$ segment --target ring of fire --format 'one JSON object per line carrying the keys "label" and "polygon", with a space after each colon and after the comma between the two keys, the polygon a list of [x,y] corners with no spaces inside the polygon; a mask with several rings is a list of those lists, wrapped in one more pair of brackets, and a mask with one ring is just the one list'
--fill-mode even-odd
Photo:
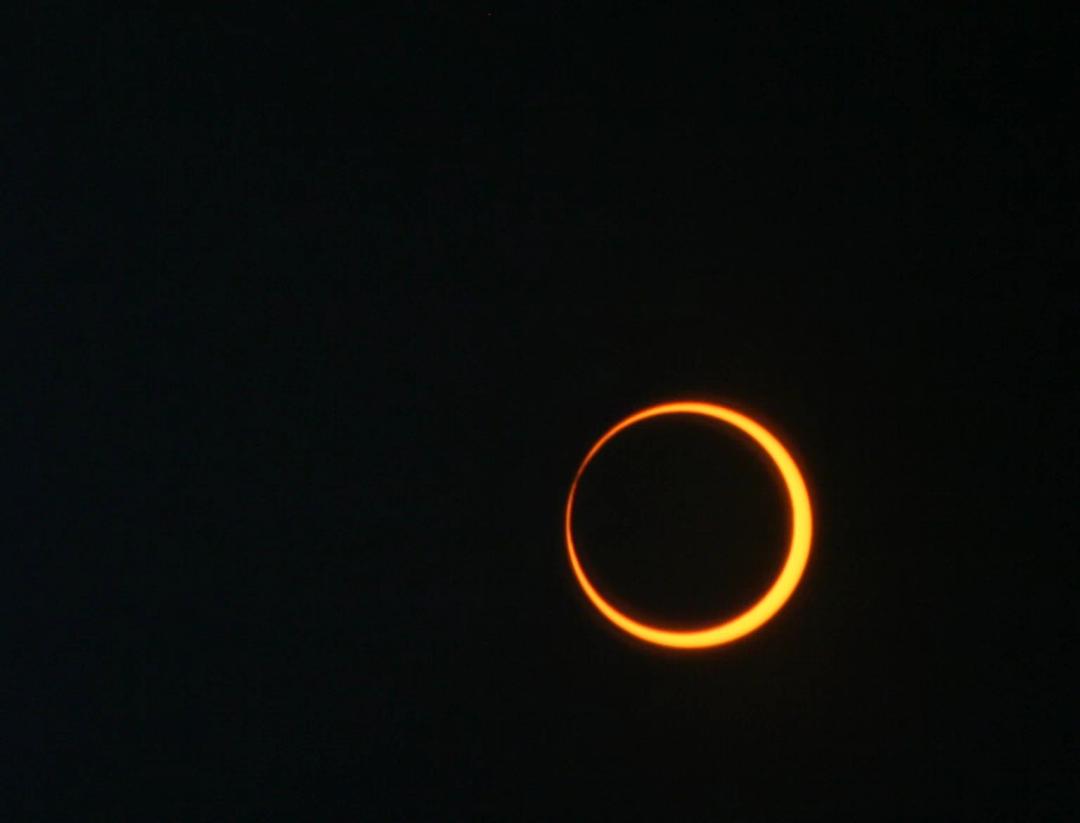
{"label": "ring of fire", "polygon": [[[681,649],[698,649],[729,643],[757,629],[775,615],[791,596],[802,575],[808,560],[812,533],[812,513],[806,484],[796,462],[776,437],[753,419],[723,406],[701,402],[685,401],[651,406],[625,418],[610,429],[593,445],[578,468],[569,492],[565,510],[565,536],[571,567],[582,590],[600,613],[620,629],[640,639],[654,644]],[[573,506],[578,484],[587,466],[608,441],[626,428],[650,418],[671,414],[691,414],[708,417],[732,425],[754,440],[766,453],[778,469],[786,487],[792,513],[790,545],[784,566],[768,591],[747,610],[729,620],[697,630],[673,630],[643,623],[618,610],[603,598],[587,577],[577,555],[571,528]]]}

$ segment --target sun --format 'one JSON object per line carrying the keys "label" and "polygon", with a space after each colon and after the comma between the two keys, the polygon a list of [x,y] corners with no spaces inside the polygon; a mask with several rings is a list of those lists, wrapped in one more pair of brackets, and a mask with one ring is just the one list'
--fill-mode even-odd
{"label": "sun", "polygon": [[[808,561],[812,537],[812,511],[806,484],[801,471],[789,452],[774,435],[752,418],[724,406],[696,401],[678,401],[648,407],[627,417],[608,430],[590,449],[578,468],[570,488],[565,509],[565,537],[570,563],[577,581],[592,604],[610,621],[620,629],[646,642],[677,649],[702,649],[729,643],[754,631],[774,616],[789,599],[800,581]],[[577,487],[586,468],[599,451],[617,434],[635,424],[654,417],[674,414],[690,414],[707,417],[733,426],[754,440],[766,453],[778,469],[786,488],[791,508],[791,531],[789,548],[783,568],[769,589],[746,611],[721,623],[694,630],[674,630],[644,623],[618,610],[602,597],[587,576],[578,557],[572,534],[572,513]]]}

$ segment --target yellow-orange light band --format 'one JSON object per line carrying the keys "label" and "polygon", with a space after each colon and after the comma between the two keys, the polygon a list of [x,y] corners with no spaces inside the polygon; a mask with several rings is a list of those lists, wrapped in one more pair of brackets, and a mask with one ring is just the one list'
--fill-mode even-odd
{"label": "yellow-orange light band", "polygon": [[[775,615],[791,596],[801,577],[808,561],[812,532],[812,515],[807,487],[797,464],[776,437],[754,420],[738,412],[719,405],[687,401],[656,405],[635,413],[615,425],[592,446],[578,469],[571,486],[565,509],[565,536],[571,565],[578,582],[590,601],[605,617],[622,630],[642,640],[659,645],[684,649],[706,648],[731,642],[757,629]],[[700,415],[731,424],[752,438],[768,455],[779,470],[789,494],[792,516],[790,547],[783,569],[764,596],[744,612],[724,622],[698,630],[671,630],[642,623],[619,611],[601,596],[588,579],[577,556],[571,529],[572,511],[578,484],[585,469],[601,448],[619,432],[641,421],[658,416],[681,413]]]}

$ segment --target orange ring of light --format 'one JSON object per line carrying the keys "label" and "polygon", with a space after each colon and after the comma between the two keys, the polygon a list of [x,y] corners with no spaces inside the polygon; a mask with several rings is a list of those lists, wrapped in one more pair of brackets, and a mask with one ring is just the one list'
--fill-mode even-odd
{"label": "orange ring of light", "polygon": [[[565,536],[571,565],[578,582],[589,600],[605,617],[622,630],[642,640],[659,645],[684,649],[706,648],[731,642],[757,629],[775,615],[791,596],[806,567],[811,543],[812,517],[808,492],[801,472],[789,453],[776,437],[754,420],[738,412],[719,405],[689,401],[655,405],[631,415],[614,426],[590,449],[577,471],[570,489],[565,511]],[[571,524],[573,504],[579,481],[585,469],[601,448],[619,432],[641,421],[658,416],[681,413],[701,415],[731,424],[752,438],[769,456],[780,472],[790,499],[792,518],[790,547],[782,570],[767,592],[746,611],[724,622],[697,630],[672,630],[642,623],[621,612],[605,600],[589,581],[578,559],[572,536]]]}

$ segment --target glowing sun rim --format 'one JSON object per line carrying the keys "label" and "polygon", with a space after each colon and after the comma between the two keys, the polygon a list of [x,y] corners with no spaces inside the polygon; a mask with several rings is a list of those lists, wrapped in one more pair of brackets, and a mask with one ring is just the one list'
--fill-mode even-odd
{"label": "glowing sun rim", "polygon": [[[589,450],[577,471],[570,489],[565,510],[565,537],[571,566],[578,583],[595,608],[617,627],[640,639],[654,644],[681,649],[700,649],[728,643],[744,636],[760,627],[780,610],[794,592],[808,561],[812,532],[812,517],[809,496],[803,476],[794,460],[779,440],[760,424],[743,414],[719,405],[701,402],[686,401],[654,405],[627,417],[608,430]],[[672,630],[640,622],[621,612],[605,600],[590,582],[579,561],[573,540],[571,525],[573,505],[579,481],[589,463],[606,443],[622,430],[649,418],[678,413],[694,414],[715,419],[734,426],[752,438],[768,455],[778,469],[788,492],[792,513],[790,545],[784,566],[772,585],[761,598],[744,612],[723,622],[697,630]]]}

